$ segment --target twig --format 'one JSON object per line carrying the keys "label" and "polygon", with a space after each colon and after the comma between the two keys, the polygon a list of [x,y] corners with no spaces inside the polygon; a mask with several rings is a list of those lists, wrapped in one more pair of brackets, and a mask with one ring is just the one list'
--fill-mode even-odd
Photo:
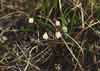
{"label": "twig", "polygon": [[61,38],[62,40],[65,44],[67,48],[75,60],[78,64],[81,70],[81,71],[85,71],[84,70],[82,67],[82,66],[79,61],[76,57],[73,52],[70,48],[66,42],[63,37]]}
{"label": "twig", "polygon": [[81,16],[82,24],[82,28],[85,28],[84,16],[82,5],[80,5]]}

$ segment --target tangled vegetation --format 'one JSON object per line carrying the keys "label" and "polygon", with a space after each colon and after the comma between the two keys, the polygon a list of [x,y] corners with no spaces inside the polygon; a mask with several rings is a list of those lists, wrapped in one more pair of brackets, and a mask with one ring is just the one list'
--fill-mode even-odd
{"label": "tangled vegetation", "polygon": [[100,71],[100,0],[0,0],[0,71]]}

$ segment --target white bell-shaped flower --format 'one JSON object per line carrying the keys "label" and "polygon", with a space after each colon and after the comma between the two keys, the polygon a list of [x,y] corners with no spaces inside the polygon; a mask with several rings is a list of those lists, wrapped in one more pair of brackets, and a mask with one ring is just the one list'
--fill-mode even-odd
{"label": "white bell-shaped flower", "polygon": [[34,23],[34,18],[29,18],[28,21],[30,23]]}
{"label": "white bell-shaped flower", "polygon": [[6,36],[2,36],[1,38],[0,36],[0,41],[1,43],[5,43],[6,40],[7,42],[8,38]]}
{"label": "white bell-shaped flower", "polygon": [[47,33],[46,31],[43,35],[43,39],[47,40],[49,38]]}
{"label": "white bell-shaped flower", "polygon": [[0,26],[0,30],[3,30],[2,26],[1,28]]}
{"label": "white bell-shaped flower", "polygon": [[7,40],[9,39],[5,36],[2,36],[2,40],[6,41]]}
{"label": "white bell-shaped flower", "polygon": [[61,38],[62,34],[61,36],[61,31],[60,33],[59,31],[55,33],[55,35],[57,39]]}
{"label": "white bell-shaped flower", "polygon": [[55,22],[56,26],[61,26],[61,24],[59,20],[56,20],[56,24]]}

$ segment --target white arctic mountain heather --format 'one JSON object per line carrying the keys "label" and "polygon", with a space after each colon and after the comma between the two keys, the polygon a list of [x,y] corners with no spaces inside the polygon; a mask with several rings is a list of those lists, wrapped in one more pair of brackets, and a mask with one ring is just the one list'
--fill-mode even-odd
{"label": "white arctic mountain heather", "polygon": [[58,20],[56,20],[56,24],[55,22],[56,26],[61,26],[60,21]]}
{"label": "white arctic mountain heather", "polygon": [[46,31],[43,35],[43,39],[47,40],[49,38],[47,33]]}
{"label": "white arctic mountain heather", "polygon": [[61,38],[62,34],[61,36],[61,31],[60,33],[59,31],[55,33],[55,35],[57,39]]}
{"label": "white arctic mountain heather", "polygon": [[28,21],[30,23],[34,23],[34,18],[29,18]]}

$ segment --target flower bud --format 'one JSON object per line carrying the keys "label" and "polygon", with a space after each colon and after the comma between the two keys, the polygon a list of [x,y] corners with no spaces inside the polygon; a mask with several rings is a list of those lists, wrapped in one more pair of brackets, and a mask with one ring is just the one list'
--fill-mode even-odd
{"label": "flower bud", "polygon": [[63,32],[68,32],[68,31],[67,27],[63,26],[62,28]]}

